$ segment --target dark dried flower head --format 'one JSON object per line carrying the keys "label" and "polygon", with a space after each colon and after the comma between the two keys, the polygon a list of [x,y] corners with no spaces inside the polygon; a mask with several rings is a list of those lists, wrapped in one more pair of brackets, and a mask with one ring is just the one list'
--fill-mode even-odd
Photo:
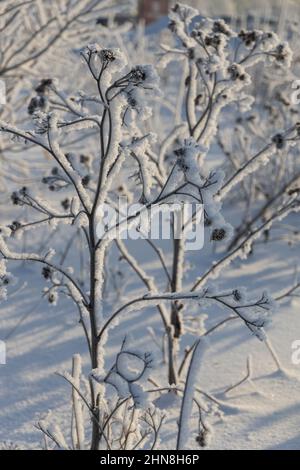
{"label": "dark dried flower head", "polygon": [[277,61],[282,62],[284,61],[285,57],[285,46],[283,44],[279,44],[276,48],[275,53],[276,54],[275,57]]}
{"label": "dark dried flower head", "polygon": [[8,276],[4,276],[1,280],[3,285],[9,285],[10,281],[10,278]]}
{"label": "dark dried flower head", "polygon": [[224,20],[218,20],[214,22],[213,28],[213,32],[216,33],[220,33],[226,35],[226,36],[230,36],[231,34],[230,30],[226,23],[225,24]]}
{"label": "dark dried flower head", "polygon": [[202,31],[197,29],[193,29],[191,32],[191,37],[195,38],[203,36],[202,35]]}
{"label": "dark dried flower head", "polygon": [[48,300],[50,304],[52,304],[56,302],[56,296],[52,293],[51,292],[48,296]]}
{"label": "dark dried flower head", "polygon": [[209,435],[209,431],[204,429],[200,431],[200,432],[196,437],[196,441],[199,445],[199,446],[204,448],[205,447],[208,445]]}
{"label": "dark dried flower head", "polygon": [[279,134],[274,135],[272,139],[272,142],[276,145],[277,149],[282,149],[284,146],[285,141],[283,135],[278,133]]}
{"label": "dark dried flower head", "polygon": [[204,40],[206,45],[207,46],[211,46],[215,48],[219,48],[217,47],[221,44],[221,40],[219,35],[216,34],[212,36],[206,36]]}
{"label": "dark dried flower head", "polygon": [[241,30],[239,34],[238,35],[239,38],[244,42],[245,46],[249,47],[250,46],[254,44],[252,43],[255,43],[257,39],[257,35],[256,31],[247,31]]}
{"label": "dark dried flower head", "polygon": [[116,59],[114,51],[110,49],[104,49],[100,51],[99,55],[103,63],[104,62],[112,62]]}
{"label": "dark dried flower head", "polygon": [[180,7],[179,3],[177,3],[170,9],[175,13],[176,13],[180,11]]}
{"label": "dark dried flower head", "polygon": [[188,49],[188,57],[191,61],[192,60],[195,58],[195,48],[192,48],[192,47]]}
{"label": "dark dried flower head", "polygon": [[238,302],[242,300],[242,295],[240,291],[236,289],[232,292],[233,297],[236,302]]}
{"label": "dark dried flower head", "polygon": [[43,266],[42,272],[42,276],[47,280],[49,280],[51,277],[52,271],[50,267],[46,266],[44,268]]}
{"label": "dark dried flower head", "polygon": [[280,44],[278,44],[274,51],[271,55],[274,57],[277,62],[277,64],[281,66],[285,65],[288,67],[291,65],[292,53],[291,49],[289,48],[288,44],[284,43]]}
{"label": "dark dried flower head", "polygon": [[9,226],[10,230],[13,232],[15,232],[21,227],[21,223],[17,221],[13,221]]}
{"label": "dark dried flower head", "polygon": [[178,157],[180,157],[184,156],[185,152],[184,153],[184,148],[180,147],[180,148],[174,150],[174,154]]}
{"label": "dark dried flower head", "polygon": [[138,65],[131,69],[130,73],[126,75],[127,80],[128,78],[129,83],[133,83],[137,86],[141,85],[141,87],[146,88],[145,85],[147,85],[147,89],[156,89],[159,91],[158,87],[159,81],[159,77],[156,71],[153,66],[149,64],[143,65]]}
{"label": "dark dried flower head", "polygon": [[238,79],[243,81],[246,77],[245,73],[244,73],[242,68],[237,64],[233,64],[227,69],[230,75],[230,78],[234,81]]}
{"label": "dark dried flower head", "polygon": [[32,98],[28,106],[28,114],[31,115],[38,111],[41,111],[45,110],[47,102],[46,98],[42,95],[38,95],[38,96]]}
{"label": "dark dried flower head", "polygon": [[21,200],[18,193],[15,191],[14,191],[11,196],[11,201],[12,201],[14,205],[19,205],[21,202]]}
{"label": "dark dried flower head", "polygon": [[62,201],[61,200],[61,204],[64,209],[65,210],[67,211],[70,207],[70,200],[67,198],[65,199]]}
{"label": "dark dried flower head", "polygon": [[23,186],[20,190],[21,197],[22,196],[27,196],[28,190],[26,186]]}
{"label": "dark dried flower head", "polygon": [[88,155],[81,154],[80,157],[80,163],[86,166],[88,166],[90,163],[91,159],[92,158]]}
{"label": "dark dried flower head", "polygon": [[141,68],[140,67],[136,67],[132,69],[131,73],[131,77],[133,81],[138,82],[144,81],[146,79],[146,75],[145,71]]}
{"label": "dark dried flower head", "polygon": [[82,185],[84,186],[88,186],[88,185],[90,181],[90,177],[91,176],[87,175],[83,177],[82,180]]}
{"label": "dark dried flower head", "polygon": [[181,170],[185,173],[189,168],[186,163],[185,158],[185,150],[182,146],[181,148],[175,149],[174,152],[177,158],[177,164]]}
{"label": "dark dried flower head", "polygon": [[42,79],[38,86],[35,89],[35,91],[39,94],[45,94],[46,90],[47,92],[49,88],[52,84],[53,82],[53,80],[49,78],[47,79]]}
{"label": "dark dried flower head", "polygon": [[202,101],[203,95],[202,93],[199,93],[195,99],[195,104],[196,106],[200,105],[201,101]]}
{"label": "dark dried flower head", "polygon": [[223,240],[226,236],[226,230],[223,228],[218,228],[214,229],[211,235],[211,240],[215,241],[219,241]]}

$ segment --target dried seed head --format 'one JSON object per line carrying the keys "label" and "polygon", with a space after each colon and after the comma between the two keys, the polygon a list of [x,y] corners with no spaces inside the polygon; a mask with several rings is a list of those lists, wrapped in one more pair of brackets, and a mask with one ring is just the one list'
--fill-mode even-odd
{"label": "dried seed head", "polygon": [[28,106],[28,114],[31,115],[32,115],[38,111],[41,111],[45,109],[46,107],[47,100],[46,99],[43,95],[39,95],[32,98]]}
{"label": "dried seed head", "polygon": [[62,201],[61,202],[62,207],[67,211],[70,207],[70,200],[67,198]]}
{"label": "dried seed head", "polygon": [[14,233],[15,232],[21,227],[21,223],[17,221],[13,221],[9,226],[10,230]]}
{"label": "dried seed head", "polygon": [[131,77],[133,81],[138,82],[144,81],[146,79],[146,75],[145,71],[141,68],[140,67],[136,67],[132,69],[131,73]]}
{"label": "dried seed head", "polygon": [[114,51],[110,49],[104,49],[100,51],[99,55],[102,61],[102,62],[106,62],[106,63],[115,61],[116,57]]}
{"label": "dried seed head", "polygon": [[90,177],[91,176],[87,175],[83,177],[82,180],[82,185],[84,186],[88,186],[88,185],[90,181]]}
{"label": "dried seed head", "polygon": [[218,20],[214,22],[213,27],[213,32],[215,33],[219,33],[223,34],[227,36],[230,36],[231,34],[230,30],[227,25],[223,20]]}
{"label": "dried seed head", "polygon": [[49,78],[47,79],[42,79],[38,86],[35,89],[35,91],[39,94],[44,94],[48,91],[50,86],[52,85],[53,81],[53,80]]}
{"label": "dried seed head", "polygon": [[42,276],[47,280],[49,280],[51,277],[52,271],[50,267],[46,266],[44,268],[43,266],[42,272]]}
{"label": "dried seed head", "polygon": [[242,295],[240,291],[236,289],[232,292],[232,293],[234,300],[237,302],[241,301],[242,297]]}
{"label": "dried seed head", "polygon": [[223,240],[226,236],[226,230],[223,228],[218,228],[214,229],[211,236],[211,240],[215,241],[219,241]]}
{"label": "dried seed head", "polygon": [[274,135],[272,139],[272,141],[276,146],[277,149],[282,149],[284,146],[285,141],[283,135],[278,133],[279,134]]}
{"label": "dried seed head", "polygon": [[11,195],[11,200],[14,205],[19,205],[21,202],[21,200],[17,192],[15,190]]}
{"label": "dried seed head", "polygon": [[238,35],[239,38],[244,42],[245,46],[250,46],[257,41],[257,33],[254,31],[247,31],[241,30],[239,34]]}

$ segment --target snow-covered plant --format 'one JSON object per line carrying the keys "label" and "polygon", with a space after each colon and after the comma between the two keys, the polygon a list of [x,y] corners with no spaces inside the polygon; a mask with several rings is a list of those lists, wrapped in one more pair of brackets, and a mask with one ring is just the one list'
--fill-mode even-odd
{"label": "snow-covered plant", "polygon": [[[218,132],[218,143],[225,157],[224,171],[229,175],[233,173],[250,159],[255,149],[259,149],[271,136],[276,148],[268,166],[262,167],[258,171],[241,182],[230,195],[230,201],[235,203],[241,212],[235,231],[235,235],[228,245],[230,250],[243,240],[247,235],[260,221],[264,221],[279,210],[289,200],[291,195],[297,195],[299,186],[299,167],[297,146],[288,145],[283,137],[283,129],[289,129],[298,124],[298,106],[295,101],[297,94],[297,84],[296,80],[299,72],[299,62],[296,48],[298,33],[295,19],[286,19],[286,36],[291,39],[294,51],[293,66],[289,68],[277,61],[266,68],[256,67],[254,78],[250,91],[255,100],[254,104],[247,113],[237,113],[231,121],[229,126],[224,126]],[[286,239],[291,243],[295,241],[292,235],[284,231],[282,238]],[[265,231],[265,241],[270,240],[270,233]]]}
{"label": "snow-covered plant", "polygon": [[[125,128],[124,136],[122,129],[129,102],[139,89],[153,90],[157,85],[157,77],[150,66],[139,66],[120,73],[126,65],[126,57],[117,49],[106,49],[94,44],[86,47],[82,52],[82,56],[95,83],[99,94],[98,98],[91,98],[89,103],[94,112],[90,112],[86,105],[75,103],[62,93],[51,80],[43,80],[36,89],[37,97],[29,102],[30,113],[33,118],[33,129],[23,131],[11,126],[1,125],[1,130],[12,134],[25,142],[34,143],[48,152],[57,166],[51,177],[44,177],[43,182],[50,185],[51,191],[70,190],[70,201],[48,201],[32,194],[30,188],[24,187],[20,190],[12,193],[11,198],[14,205],[29,208],[40,217],[29,223],[14,221],[7,227],[1,229],[1,253],[5,259],[34,261],[41,264],[43,277],[51,284],[46,294],[50,303],[56,304],[58,292],[62,292],[72,298],[78,308],[80,320],[83,327],[91,357],[92,369],[101,369],[104,360],[103,347],[105,340],[107,320],[103,317],[102,306],[103,271],[105,254],[109,244],[106,239],[97,239],[96,232],[98,206],[107,198],[115,177],[126,157],[134,150],[141,160],[143,144],[139,150],[139,141],[147,141],[147,137],[135,137]],[[56,252],[47,250],[44,254],[30,253],[17,253],[9,247],[9,240],[26,230],[46,224],[54,227],[61,222],[72,226],[76,231],[79,226],[85,236],[89,254],[90,276],[89,288],[81,286],[71,269],[64,267],[52,260]],[[96,178],[82,173],[86,170],[86,160],[81,158],[77,161],[77,155],[67,154],[62,150],[61,130],[68,132],[83,130],[96,127],[100,136],[100,150],[92,170],[98,172]],[[50,92],[62,102],[62,111],[56,112],[45,106],[46,95]],[[99,431],[98,424],[93,423],[92,449],[99,446]],[[96,410],[97,406],[98,394],[94,391],[92,407]],[[122,140],[127,137],[133,142],[126,146]],[[131,388],[136,389],[134,382]]]}
{"label": "snow-covered plant", "polygon": [[[0,7],[0,28],[1,32],[0,43],[0,80],[5,86],[5,104],[0,103],[0,114],[2,119],[9,120],[14,112],[16,122],[23,123],[26,116],[24,105],[32,88],[32,81],[37,82],[40,76],[51,77],[54,69],[56,75],[64,75],[64,57],[69,54],[71,48],[74,54],[85,42],[87,37],[106,36],[109,28],[111,36],[115,32],[112,28],[114,18],[117,13],[121,15],[132,11],[134,2],[125,0],[122,5],[114,0],[102,0],[96,2],[92,0],[54,0],[50,2],[46,0],[34,0],[22,2],[17,1],[3,0]],[[5,190],[8,182],[31,177],[26,170],[26,161],[21,166],[20,161],[15,161],[14,155],[23,150],[12,141],[3,139],[0,151],[1,167],[0,175],[1,191]],[[103,26],[101,22],[109,22],[108,27]],[[128,31],[128,25],[121,28]]]}
{"label": "snow-covered plant", "polygon": [[[170,26],[173,44],[162,46],[160,65],[182,71],[184,92],[179,114],[180,122],[168,120],[168,135],[154,135],[151,126],[151,102],[159,92],[158,74],[151,65],[130,65],[121,49],[93,43],[88,44],[81,52],[86,79],[84,92],[66,92],[58,81],[46,77],[39,82],[27,106],[31,119],[25,128],[0,121],[0,131],[23,144],[36,147],[52,159],[52,164],[40,178],[45,190],[36,192],[34,187],[25,186],[11,194],[11,201],[18,211],[25,208],[33,215],[30,221],[23,222],[21,216],[0,228],[0,253],[5,261],[26,261],[39,264],[48,286],[45,293],[52,306],[57,303],[59,294],[66,295],[76,305],[90,357],[89,397],[85,397],[78,388],[78,365],[74,364],[73,377],[66,376],[73,388],[75,422],[82,420],[77,393],[88,410],[92,423],[91,449],[111,448],[102,424],[119,406],[125,413],[128,399],[132,415],[129,422],[115,418],[109,426],[111,434],[122,425],[120,441],[124,449],[137,445],[138,433],[133,444],[129,445],[132,424],[142,407],[143,423],[152,422],[156,442],[162,420],[155,418],[155,410],[145,411],[145,389],[139,382],[147,376],[156,365],[150,354],[125,341],[109,368],[106,361],[106,345],[114,326],[134,309],[144,319],[151,310],[158,312],[166,342],[166,371],[154,392],[165,389],[169,395],[183,396],[179,425],[178,446],[182,447],[182,426],[188,418],[193,400],[195,362],[198,356],[199,336],[208,336],[231,319],[240,319],[250,332],[261,340],[266,338],[265,329],[273,308],[273,300],[268,292],[254,294],[237,285],[225,289],[216,285],[215,278],[237,258],[246,258],[253,243],[275,222],[300,209],[297,193],[289,194],[275,213],[252,229],[241,243],[225,254],[222,249],[232,236],[233,229],[221,213],[223,201],[235,186],[270,162],[279,147],[278,131],[229,177],[211,164],[210,159],[226,105],[232,116],[237,106],[246,112],[254,101],[247,91],[251,81],[251,71],[254,64],[277,63],[288,67],[291,60],[291,50],[273,33],[243,31],[236,35],[222,20],[201,19],[197,10],[177,3],[170,13]],[[174,220],[170,247],[164,251],[153,240],[143,239],[160,264],[160,276],[153,276],[138,260],[138,253],[132,253],[127,243],[121,238],[112,241],[108,231],[99,236],[97,228],[103,218],[102,205],[116,206],[121,194],[140,207],[121,222],[136,228],[142,212],[168,204],[193,202],[204,205],[204,222],[206,229],[206,243],[216,247],[216,258],[200,272],[190,264],[183,231],[181,238],[175,238]],[[34,228],[42,231],[45,226],[51,231],[61,226],[71,240],[75,233],[83,236],[79,249],[70,243],[67,249],[72,252],[73,267],[67,266],[65,255],[60,261],[54,249],[26,252],[18,248],[18,237]],[[110,302],[109,287],[112,278],[109,266],[110,254],[119,254],[120,266],[125,261],[142,286],[138,294],[127,289],[124,295]],[[231,314],[209,328],[193,329],[189,346],[182,352],[181,339],[186,331],[188,311],[197,317],[200,309],[208,309],[212,306],[224,309]],[[299,141],[300,125],[296,123],[280,132],[280,143],[292,148]],[[42,423],[39,428],[61,448],[69,448],[60,430],[51,431]],[[73,448],[81,448],[84,434],[82,427],[77,425]],[[185,391],[179,387],[191,358]],[[113,388],[117,401],[112,406],[108,401],[108,391]],[[55,230],[51,243],[55,249],[59,245],[59,231]],[[83,253],[85,266],[84,277],[79,274]],[[71,149],[79,141],[80,152]]]}
{"label": "snow-covered plant", "polygon": [[103,384],[109,382],[118,393],[114,396],[106,397],[103,387],[99,395],[99,407],[98,411],[92,408],[90,402],[90,395],[86,386],[87,382],[82,372],[81,356],[77,354],[73,356],[72,373],[64,372],[58,374],[68,382],[72,390],[72,417],[70,429],[68,434],[57,425],[52,423],[52,413],[47,414],[39,420],[36,427],[43,433],[44,439],[43,448],[48,449],[52,448],[67,450],[85,450],[89,448],[89,442],[86,436],[88,417],[99,427],[99,449],[118,450],[137,450],[146,448],[155,449],[159,442],[159,432],[166,416],[149,402],[142,405],[140,396],[148,394],[136,383],[145,378],[145,374],[150,362],[149,355],[144,355],[137,351],[124,350],[125,344],[124,340],[121,350],[116,359],[116,363],[105,378],[97,375],[97,371],[92,372],[91,379]]}

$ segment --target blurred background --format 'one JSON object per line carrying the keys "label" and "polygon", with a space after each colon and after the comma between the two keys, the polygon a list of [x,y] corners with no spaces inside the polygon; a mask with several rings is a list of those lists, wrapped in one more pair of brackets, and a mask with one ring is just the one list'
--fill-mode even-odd
{"label": "blurred background", "polygon": [[[248,21],[259,15],[259,19],[262,23],[266,19],[277,22],[284,22],[286,15],[294,15],[298,16],[299,6],[298,0],[210,0],[187,0],[182,2],[198,8],[203,15],[220,16],[224,17],[228,19],[232,17],[239,19],[243,23],[248,17]],[[159,19],[162,16],[166,15],[169,8],[177,2],[170,0],[138,0],[138,16],[148,24]]]}

